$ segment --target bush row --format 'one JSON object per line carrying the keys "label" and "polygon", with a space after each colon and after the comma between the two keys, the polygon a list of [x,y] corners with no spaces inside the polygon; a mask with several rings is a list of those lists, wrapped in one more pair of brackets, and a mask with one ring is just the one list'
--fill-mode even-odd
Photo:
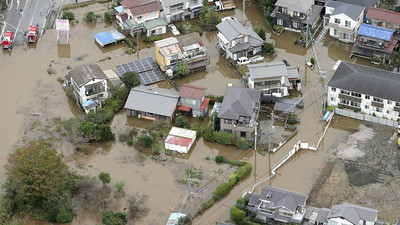
{"label": "bush row", "polygon": [[216,102],[222,102],[224,97],[225,96],[210,95],[205,96],[208,98],[210,98],[210,100],[209,104],[214,104]]}

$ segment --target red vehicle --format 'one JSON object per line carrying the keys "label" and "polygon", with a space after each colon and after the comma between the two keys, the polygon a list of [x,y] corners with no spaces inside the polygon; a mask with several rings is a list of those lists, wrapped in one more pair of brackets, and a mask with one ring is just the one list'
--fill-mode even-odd
{"label": "red vehicle", "polygon": [[27,37],[27,41],[28,43],[32,43],[36,42],[37,38],[38,30],[36,26],[31,26],[30,25],[29,30]]}
{"label": "red vehicle", "polygon": [[14,35],[14,33],[10,31],[8,31],[4,34],[2,42],[4,50],[5,49],[10,49],[13,43]]}

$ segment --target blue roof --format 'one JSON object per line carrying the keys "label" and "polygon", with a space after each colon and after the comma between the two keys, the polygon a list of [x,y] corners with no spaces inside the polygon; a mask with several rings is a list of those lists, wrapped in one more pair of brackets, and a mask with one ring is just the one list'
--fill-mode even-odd
{"label": "blue roof", "polygon": [[92,99],[90,99],[88,100],[81,105],[84,107],[86,107],[90,105],[95,104],[94,100]]}
{"label": "blue roof", "polygon": [[359,29],[358,34],[359,35],[365,36],[382,40],[386,41],[390,41],[392,37],[392,36],[395,31],[387,28],[385,28],[374,26],[367,24],[362,24]]}
{"label": "blue roof", "polygon": [[94,35],[96,40],[101,46],[105,46],[106,45],[114,42],[115,40],[114,36],[108,31],[103,31],[105,32],[98,33]]}
{"label": "blue roof", "polygon": [[118,7],[114,7],[114,8],[118,13],[122,13],[123,11],[123,6],[116,6]]}

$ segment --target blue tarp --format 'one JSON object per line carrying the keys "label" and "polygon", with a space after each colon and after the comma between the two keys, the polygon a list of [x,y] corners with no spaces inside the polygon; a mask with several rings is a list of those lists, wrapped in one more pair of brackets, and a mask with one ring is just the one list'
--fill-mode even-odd
{"label": "blue tarp", "polygon": [[362,24],[359,29],[358,34],[364,36],[379,39],[379,40],[390,41],[392,37],[392,36],[395,31],[387,28],[380,27],[374,26],[367,24]]}
{"label": "blue tarp", "polygon": [[332,111],[327,111],[323,118],[323,120],[327,120],[327,119],[329,116],[331,112]]}
{"label": "blue tarp", "polygon": [[98,33],[94,35],[97,42],[103,47],[108,44],[110,44],[116,41],[115,40],[115,39],[113,35],[108,31],[103,31],[105,32]]}
{"label": "blue tarp", "polygon": [[185,214],[179,213],[171,213],[167,223],[167,225],[176,225],[179,219],[180,218],[186,216]]}
{"label": "blue tarp", "polygon": [[84,107],[85,107],[89,106],[93,104],[95,104],[94,100],[90,99],[88,100],[81,105]]}
{"label": "blue tarp", "polygon": [[123,11],[123,6],[118,6],[113,8],[115,9],[117,13],[122,13]]}

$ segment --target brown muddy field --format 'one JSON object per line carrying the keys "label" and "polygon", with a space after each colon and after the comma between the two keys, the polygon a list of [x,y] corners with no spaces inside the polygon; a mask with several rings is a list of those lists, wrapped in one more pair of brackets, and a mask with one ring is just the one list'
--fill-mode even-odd
{"label": "brown muddy field", "polygon": [[[178,211],[188,186],[177,181],[184,177],[184,169],[192,167],[202,172],[204,178],[193,190],[197,197],[193,197],[184,209],[185,213],[199,205],[202,198],[207,198],[218,183],[225,181],[234,168],[215,164],[213,160],[215,156],[222,155],[227,158],[240,159],[250,162],[253,166],[252,174],[233,189],[229,195],[203,214],[195,219],[194,224],[213,224],[217,221],[229,220],[229,209],[243,192],[268,176],[270,166],[278,162],[292,147],[299,140],[315,145],[326,123],[320,122],[322,99],[316,100],[323,92],[317,72],[308,70],[305,77],[305,57],[310,58],[313,52],[297,46],[292,46],[297,37],[296,33],[284,32],[279,37],[268,33],[266,41],[273,41],[277,48],[277,57],[268,57],[268,61],[285,59],[292,65],[298,66],[302,75],[304,92],[315,86],[313,91],[305,98],[305,110],[295,112],[301,119],[298,134],[276,153],[264,156],[257,154],[252,150],[239,151],[235,148],[207,142],[199,139],[190,153],[185,156],[168,156],[166,161],[153,160],[150,154],[140,153],[118,140],[102,145],[93,145],[87,151],[75,152],[67,145],[60,144],[59,151],[67,155],[68,164],[80,173],[96,177],[101,170],[110,173],[113,182],[124,181],[126,195],[144,194],[148,197],[145,205],[149,210],[145,217],[135,221],[135,224],[165,224],[170,212]],[[0,91],[0,101],[4,107],[0,121],[2,125],[0,146],[3,152],[0,156],[0,164],[4,166],[9,151],[20,141],[36,137],[31,122],[38,120],[42,123],[53,117],[69,118],[82,116],[80,109],[69,99],[56,79],[65,76],[68,71],[67,66],[73,67],[82,63],[98,63],[103,70],[113,69],[115,65],[138,59],[138,55],[128,55],[124,53],[125,47],[123,43],[101,49],[94,42],[93,37],[95,33],[110,29],[101,22],[95,25],[84,24],[81,19],[84,13],[90,10],[103,15],[106,5],[97,4],[73,10],[80,23],[71,26],[70,44],[57,45],[55,30],[47,30],[35,46],[15,46],[11,52],[5,51],[1,54],[0,81],[4,86]],[[277,176],[267,183],[271,185],[303,193],[309,193],[320,171],[327,163],[332,154],[327,150],[337,147],[338,143],[345,142],[352,129],[334,129],[329,129],[328,134],[317,152],[305,150],[299,153],[279,169]],[[208,87],[207,92],[211,94],[222,95],[228,82],[236,86],[241,86],[240,76],[218,53],[215,47],[217,43],[216,31],[202,36],[211,60],[206,72],[197,73],[177,81],[179,85],[187,83]],[[330,72],[337,59],[348,60],[349,47],[333,44],[329,46],[317,46],[317,52],[320,62],[324,69]],[[149,123],[145,121],[127,118],[122,111],[113,119],[112,126],[114,132],[118,133],[131,126],[146,127]],[[95,210],[85,210],[77,212],[77,218],[70,224],[75,225],[97,224],[100,220],[100,213]],[[261,24],[266,27],[262,13],[252,1],[246,5],[249,25]],[[221,13],[222,16],[234,15],[242,21],[242,2],[237,2],[236,10]],[[144,47],[139,54],[140,58],[154,55],[154,48],[140,43]],[[123,209],[126,205],[126,200],[122,198],[111,205],[115,209]],[[47,223],[26,219],[25,224],[40,225]],[[173,88],[168,82],[159,82],[158,86],[165,88]],[[50,75],[46,72],[50,66],[57,74]],[[338,124],[345,127],[353,122],[342,122]],[[358,63],[369,64],[366,60],[356,59]],[[257,193],[261,190],[263,184],[254,189]],[[109,56],[111,60],[97,62]],[[0,167],[0,174],[4,175],[4,168]],[[38,112],[39,117],[31,115]]]}

